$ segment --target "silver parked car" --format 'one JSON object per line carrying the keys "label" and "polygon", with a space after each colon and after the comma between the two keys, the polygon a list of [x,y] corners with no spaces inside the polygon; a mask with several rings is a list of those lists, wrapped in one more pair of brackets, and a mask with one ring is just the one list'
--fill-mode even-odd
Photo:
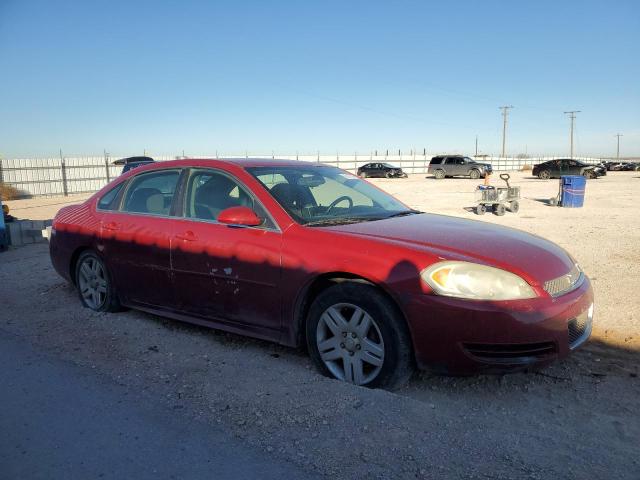
{"label": "silver parked car", "polygon": [[458,155],[440,155],[432,158],[428,168],[428,173],[433,175],[438,179],[442,179],[446,177],[461,176],[468,176],[473,179],[483,178],[492,173],[492,168],[491,164],[477,162],[469,157]]}

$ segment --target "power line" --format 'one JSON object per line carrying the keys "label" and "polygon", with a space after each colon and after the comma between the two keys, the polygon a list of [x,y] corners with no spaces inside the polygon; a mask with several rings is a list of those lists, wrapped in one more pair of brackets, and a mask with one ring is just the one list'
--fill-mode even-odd
{"label": "power line", "polygon": [[571,119],[570,126],[570,158],[573,158],[574,148],[574,126],[576,115],[574,114],[582,112],[580,111],[565,111],[564,113],[569,115],[570,119]]}
{"label": "power line", "polygon": [[617,134],[613,136],[617,137],[617,150],[616,159],[619,160],[620,144],[620,137],[624,135],[617,133],[619,134]]}
{"label": "power line", "polygon": [[503,159],[505,157],[506,149],[506,133],[508,114],[509,109],[515,108],[511,105],[507,105],[509,106],[504,106],[498,107],[502,110],[503,120],[503,128],[502,151],[502,155]]}

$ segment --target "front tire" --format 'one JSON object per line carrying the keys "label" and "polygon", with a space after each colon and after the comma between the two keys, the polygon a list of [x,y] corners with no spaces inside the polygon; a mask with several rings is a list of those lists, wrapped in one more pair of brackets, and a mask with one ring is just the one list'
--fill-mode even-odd
{"label": "front tire", "polygon": [[551,178],[551,174],[549,170],[543,170],[539,172],[538,176],[540,179],[544,179],[546,180]]}
{"label": "front tire", "polygon": [[85,251],[79,257],[76,263],[75,276],[77,286],[81,302],[83,306],[92,310],[100,312],[114,312],[120,310],[120,304],[118,298],[108,271],[103,261],[97,254],[92,251]]}
{"label": "front tire", "polygon": [[469,174],[470,178],[475,180],[479,179],[481,175],[479,170],[475,169],[474,169],[469,172]]}
{"label": "front tire", "polygon": [[494,208],[494,214],[498,216],[504,216],[506,211],[505,206],[502,204],[496,204]]}
{"label": "front tire", "polygon": [[306,339],[311,358],[320,372],[326,376],[357,385],[373,388],[396,388],[407,382],[413,371],[412,349],[409,333],[403,318],[394,305],[378,289],[371,285],[342,282],[323,291],[311,305],[306,324]]}
{"label": "front tire", "polygon": [[512,213],[517,213],[519,210],[519,202],[516,200],[514,200],[510,202],[509,209]]}

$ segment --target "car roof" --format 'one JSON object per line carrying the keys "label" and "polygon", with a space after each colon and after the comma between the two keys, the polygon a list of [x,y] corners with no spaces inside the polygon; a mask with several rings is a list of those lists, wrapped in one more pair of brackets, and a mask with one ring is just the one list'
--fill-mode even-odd
{"label": "car roof", "polygon": [[236,165],[243,168],[256,167],[281,166],[297,166],[301,167],[318,166],[328,166],[322,163],[295,160],[281,159],[238,158],[192,158],[185,159],[162,161],[155,162],[152,164],[145,166],[145,170],[150,169],[172,167],[188,167],[192,166],[203,167],[209,167],[229,165]]}

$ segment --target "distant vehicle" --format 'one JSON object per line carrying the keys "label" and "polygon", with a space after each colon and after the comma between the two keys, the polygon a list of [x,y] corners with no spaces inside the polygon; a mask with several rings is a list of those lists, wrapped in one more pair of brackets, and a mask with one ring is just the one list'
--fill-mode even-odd
{"label": "distant vehicle", "polygon": [[432,158],[428,168],[428,173],[432,174],[437,179],[442,179],[446,177],[461,176],[468,176],[472,179],[476,179],[483,178],[492,173],[492,165],[488,163],[479,163],[469,157],[458,155],[440,155]]}
{"label": "distant vehicle", "polygon": [[114,165],[123,165],[123,168],[121,174],[140,166],[149,164],[155,162],[153,158],[146,156],[133,156],[135,157],[130,157],[119,159],[113,162]]}
{"label": "distant vehicle", "polygon": [[596,178],[600,176],[606,175],[606,168],[599,166],[589,165],[583,162],[573,159],[555,159],[533,166],[532,176],[536,176],[541,179],[558,178],[563,175],[581,175],[590,178]]}
{"label": "distant vehicle", "polygon": [[640,164],[633,162],[606,162],[606,166],[607,170],[612,171],[636,171],[640,169]]}
{"label": "distant vehicle", "polygon": [[392,165],[387,163],[368,163],[358,168],[357,173],[361,178],[373,177],[384,178],[406,178],[407,174],[403,172],[401,168]]}

